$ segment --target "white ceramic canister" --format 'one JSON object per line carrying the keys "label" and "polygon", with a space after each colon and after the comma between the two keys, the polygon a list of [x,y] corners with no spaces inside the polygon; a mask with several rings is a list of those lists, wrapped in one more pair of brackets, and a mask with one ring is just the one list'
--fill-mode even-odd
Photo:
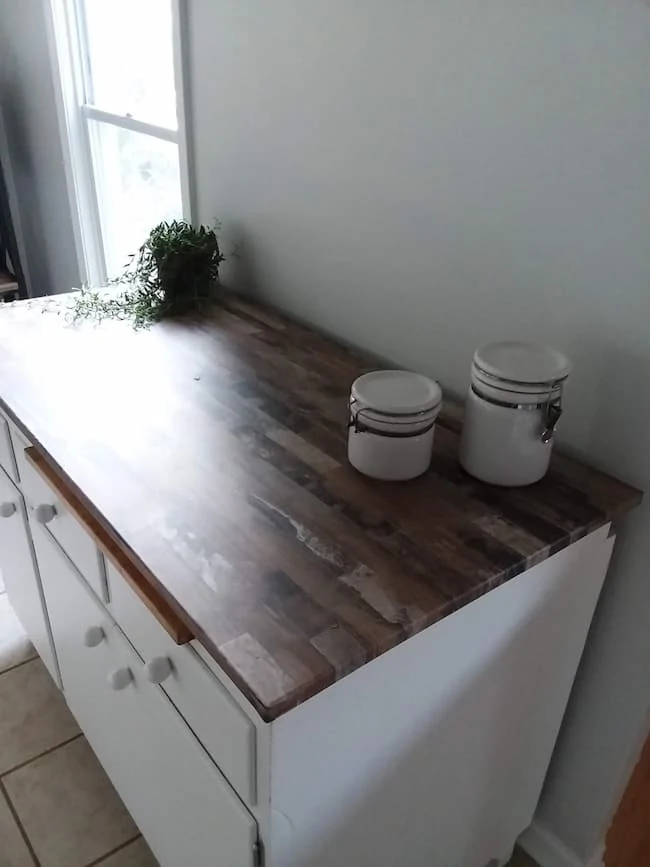
{"label": "white ceramic canister", "polygon": [[572,366],[565,355],[552,347],[520,342],[492,343],[477,350],[474,356],[459,455],[462,466],[471,475],[488,483],[505,486],[521,486],[531,484],[541,479],[548,470],[556,425],[562,411],[562,390]]}
{"label": "white ceramic canister", "polygon": [[415,478],[427,470],[431,459],[435,424],[442,402],[442,394],[439,384],[420,374],[398,370],[372,371],[358,378],[352,385],[349,406],[350,412],[348,446],[348,456],[351,463],[360,472],[377,479],[397,481]]}

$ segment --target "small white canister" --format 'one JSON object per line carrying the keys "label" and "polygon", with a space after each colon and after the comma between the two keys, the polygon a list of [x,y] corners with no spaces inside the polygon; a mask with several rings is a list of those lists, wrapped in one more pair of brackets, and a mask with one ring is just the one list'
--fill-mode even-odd
{"label": "small white canister", "polygon": [[556,425],[562,412],[562,390],[571,369],[570,360],[559,351],[547,346],[518,342],[492,343],[477,350],[474,356],[459,455],[462,466],[471,475],[490,484],[505,486],[524,486],[540,480],[548,470]]}
{"label": "small white canister", "polygon": [[431,459],[435,424],[442,402],[442,394],[439,384],[417,373],[397,370],[373,371],[360,377],[352,385],[349,406],[348,456],[351,463],[360,472],[378,479],[395,481],[415,478],[427,470]]}

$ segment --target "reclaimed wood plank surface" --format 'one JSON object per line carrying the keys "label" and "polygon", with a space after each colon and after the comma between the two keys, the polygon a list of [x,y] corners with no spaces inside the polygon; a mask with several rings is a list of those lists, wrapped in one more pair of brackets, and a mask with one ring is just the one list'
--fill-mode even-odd
{"label": "reclaimed wood plank surface", "polygon": [[642,497],[635,488],[559,455],[545,480],[527,489],[497,489],[465,475],[456,459],[459,423],[453,412],[439,422],[430,472],[413,482],[386,484],[357,474],[346,462],[347,397],[352,380],[378,363],[249,300],[227,297],[207,314],[167,322],[137,333],[124,323],[71,325],[59,308],[66,301],[24,302],[5,306],[0,313],[0,404],[36,445],[113,546],[220,664],[267,721],[273,719],[394,646],[633,507]]}

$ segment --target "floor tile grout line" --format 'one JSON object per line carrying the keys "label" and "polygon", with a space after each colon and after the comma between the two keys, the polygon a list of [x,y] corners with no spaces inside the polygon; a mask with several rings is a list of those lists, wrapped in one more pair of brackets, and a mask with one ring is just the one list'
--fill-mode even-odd
{"label": "floor tile grout line", "polygon": [[40,658],[35,650],[35,655],[28,658],[6,668],[0,671],[0,677],[5,674],[13,671],[20,667],[21,667]]}
{"label": "floor tile grout line", "polygon": [[134,842],[140,839],[142,836],[139,832],[128,840],[103,855],[99,858],[94,860],[84,867],[101,867],[101,864],[114,855],[118,853]]}
{"label": "floor tile grout line", "polygon": [[34,863],[35,867],[41,867],[41,863],[37,856],[32,844],[29,838],[18,813],[4,784],[0,777],[0,792],[4,797],[10,812],[25,844]]}
{"label": "floor tile grout line", "polygon": [[5,778],[55,751],[68,745],[83,736],[83,732],[79,732],[79,733],[65,740],[60,743],[45,750],[33,757],[7,770],[0,773],[0,783],[4,781]]}

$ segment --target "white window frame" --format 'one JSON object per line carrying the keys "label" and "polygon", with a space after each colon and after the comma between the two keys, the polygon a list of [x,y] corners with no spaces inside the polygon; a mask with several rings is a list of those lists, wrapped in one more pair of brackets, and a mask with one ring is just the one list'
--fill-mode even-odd
{"label": "white window frame", "polygon": [[83,27],[83,8],[79,0],[51,0],[48,4],[48,36],[54,81],[55,97],[62,141],[65,172],[81,283],[98,287],[106,283],[107,277],[99,204],[92,159],[89,120],[95,120],[178,144],[183,218],[192,223],[194,214],[194,197],[191,179],[186,65],[185,60],[186,9],[185,0],[172,0],[174,73],[176,92],[178,130],[173,130],[130,117],[112,113],[92,106],[85,91],[85,81],[90,80],[80,65],[87,61],[79,46],[79,29]]}

